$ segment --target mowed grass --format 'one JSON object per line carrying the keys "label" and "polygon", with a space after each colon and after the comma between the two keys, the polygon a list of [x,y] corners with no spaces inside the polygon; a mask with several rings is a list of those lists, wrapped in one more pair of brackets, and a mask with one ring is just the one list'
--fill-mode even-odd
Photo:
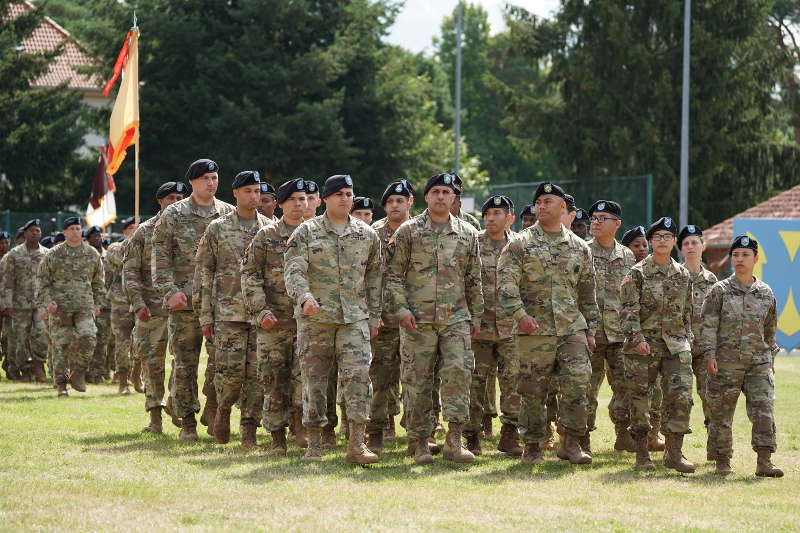
{"label": "mowed grass", "polygon": [[[165,416],[165,435],[141,434],[147,420],[141,394],[119,397],[114,386],[91,386],[86,394],[71,392],[69,399],[58,399],[50,386],[0,382],[0,531],[145,531],[162,530],[307,531],[424,530],[447,531],[685,531],[797,531],[800,527],[800,357],[777,360],[777,418],[779,451],[774,458],[787,474],[779,480],[754,478],[755,455],[749,447],[750,429],[742,400],[736,413],[734,466],[736,474],[722,480],[713,474],[714,463],[706,463],[701,409],[697,397],[693,414],[694,434],[687,436],[686,455],[699,466],[696,474],[685,477],[664,469],[658,453],[656,473],[637,473],[632,469],[633,455],[612,452],[613,430],[607,416],[608,387],[603,388],[598,431],[593,434],[594,463],[583,467],[572,466],[548,453],[545,466],[531,468],[494,450],[498,439],[484,442],[484,453],[473,466],[455,466],[437,457],[434,465],[421,467],[405,456],[405,434],[385,450],[380,464],[367,468],[344,464],[344,438],[335,452],[328,452],[321,463],[311,464],[302,461],[302,450],[291,443],[288,457],[278,459],[242,451],[238,444],[238,413],[231,444],[218,446],[202,429],[200,443],[179,443],[177,430]],[[269,437],[259,428],[259,442],[268,445]]]}

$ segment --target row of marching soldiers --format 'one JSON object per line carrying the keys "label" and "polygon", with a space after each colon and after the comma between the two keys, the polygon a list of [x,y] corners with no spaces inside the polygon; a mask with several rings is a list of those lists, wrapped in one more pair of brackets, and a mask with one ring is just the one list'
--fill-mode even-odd
{"label": "row of marching soldiers", "polygon": [[[462,184],[457,174],[439,174],[428,179],[422,195],[428,209],[411,218],[414,193],[406,179],[390,183],[380,201],[388,217],[370,225],[371,200],[355,197],[351,176],[331,176],[320,191],[312,180],[292,179],[271,193],[283,216],[272,220],[257,212],[266,187],[255,170],[238,173],[232,183],[236,207],[217,200],[218,165],[206,159],[194,162],[186,173],[193,192],[138,228],[125,246],[123,288],[136,314],[136,348],[146,362],[147,431],[161,432],[165,349],[168,338],[174,358],[169,397],[173,421],[181,426],[180,439],[197,440],[196,415],[200,410],[197,377],[202,338],[211,346],[203,390],[206,400],[201,419],[218,443],[229,442],[232,407],[241,408],[241,446],[255,451],[259,423],[271,434],[270,455],[286,455],[286,427],[291,427],[308,460],[321,460],[323,447],[335,446],[337,386],[348,430],[347,461],[362,464],[377,462],[401,402],[410,455],[420,464],[430,463],[440,450],[446,460],[468,464],[482,453],[480,441],[495,397],[494,381],[499,378],[501,434],[497,448],[529,465],[542,464],[555,424],[561,437],[557,456],[574,464],[591,463],[599,386],[607,375],[613,394],[609,409],[616,433],[615,450],[636,452],[636,469],[654,470],[649,451],[664,448],[664,466],[686,474],[696,470],[683,454],[683,438],[689,432],[693,373],[703,405],[708,436],[707,452],[720,474],[731,473],[733,413],[739,393],[744,390],[753,427],[752,445],[758,456],[756,475],[778,477],[783,473],[770,462],[776,449],[774,415],[775,298],[767,285],[753,277],[759,244],[745,235],[734,240],[730,250],[735,276],[719,282],[701,265],[702,231],[694,225],[679,230],[668,216],[626,233],[621,244],[615,238],[622,221],[622,207],[610,200],[597,201],[585,212],[556,184],[542,183],[522,213],[524,230],[513,234],[514,207],[509,197],[493,196],[482,207],[485,230],[459,207]],[[42,287],[48,286],[48,266],[77,272],[51,252],[39,268]],[[39,302],[59,324],[67,324],[50,292],[41,290]],[[435,441],[440,415],[448,425],[443,447]],[[582,220],[594,238],[586,243],[575,223]],[[85,366],[78,355],[73,372],[79,385]],[[682,265],[670,257],[676,244],[686,260]],[[666,443],[652,433],[658,418]],[[326,212],[313,217],[320,200]]]}

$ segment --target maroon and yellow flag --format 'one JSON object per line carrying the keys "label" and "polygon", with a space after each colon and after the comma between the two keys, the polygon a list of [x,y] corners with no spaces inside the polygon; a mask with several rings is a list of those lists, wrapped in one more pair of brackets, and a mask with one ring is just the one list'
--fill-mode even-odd
{"label": "maroon and yellow flag", "polygon": [[[115,175],[125,158],[127,148],[138,142],[139,134],[139,93],[138,58],[138,29],[134,29],[128,33],[122,50],[115,66],[115,76],[118,65],[122,65],[122,82],[113,109],[110,122],[109,137],[107,174]],[[113,84],[114,77],[109,83]],[[127,57],[124,56],[127,51]]]}

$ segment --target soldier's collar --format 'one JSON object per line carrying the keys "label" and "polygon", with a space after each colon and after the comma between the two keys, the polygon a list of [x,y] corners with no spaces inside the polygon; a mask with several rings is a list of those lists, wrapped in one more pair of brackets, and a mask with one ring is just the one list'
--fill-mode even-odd
{"label": "soldier's collar", "polygon": [[[455,225],[459,219],[450,213],[447,224],[448,224],[446,233],[455,233]],[[430,216],[428,209],[424,209],[426,210],[422,214],[425,219],[424,225],[425,229],[433,231],[433,222]]]}
{"label": "soldier's collar", "polygon": [[[354,222],[356,219],[349,215],[345,223],[343,233],[339,237],[347,235],[352,232],[358,232],[360,231]],[[327,212],[320,215],[323,219],[323,224],[327,232],[336,233],[336,232],[328,216]]]}

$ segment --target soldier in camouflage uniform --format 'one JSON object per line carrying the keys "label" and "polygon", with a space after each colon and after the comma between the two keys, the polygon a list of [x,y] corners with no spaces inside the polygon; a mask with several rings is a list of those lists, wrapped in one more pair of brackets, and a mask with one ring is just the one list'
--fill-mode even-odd
{"label": "soldier in camouflage uniform", "polygon": [[350,215],[364,222],[370,226],[373,222],[373,214],[374,204],[370,197],[356,197],[354,200],[352,209]]}
{"label": "soldier in camouflage uniform", "polygon": [[[190,181],[193,191],[190,196],[166,208],[156,222],[151,240],[152,246],[151,272],[154,286],[161,295],[163,304],[169,311],[169,330],[172,350],[175,361],[175,379],[171,394],[174,404],[174,415],[181,418],[182,427],[179,438],[183,440],[197,440],[195,415],[200,409],[197,386],[199,360],[203,336],[198,317],[201,302],[192,302],[198,291],[194,290],[195,260],[198,243],[210,222],[232,211],[233,206],[214,198],[218,185],[218,164],[208,159],[200,159],[191,164],[185,178]],[[203,390],[207,397],[207,404],[213,404],[215,413],[217,403],[213,385],[214,362],[210,353]],[[214,425],[207,420],[209,427]]]}
{"label": "soldier in camouflage uniform", "polygon": [[707,399],[711,412],[710,432],[715,436],[709,440],[709,453],[716,457],[716,472],[723,475],[731,474],[730,459],[733,453],[732,423],[739,394],[744,391],[748,416],[752,424],[751,446],[758,455],[756,475],[762,477],[783,477],[783,471],[771,463],[771,455],[777,450],[774,412],[774,356],[780,350],[776,344],[776,300],[770,286],[752,275],[758,259],[758,242],[745,235],[735,237],[729,252],[735,275],[715,284],[703,305],[698,349],[707,362],[708,380]]}
{"label": "soldier in camouflage uniform", "polygon": [[494,400],[495,389],[491,386],[491,397],[487,381],[499,376],[501,400],[501,437],[497,449],[509,455],[519,457],[523,451],[518,442],[518,420],[520,404],[517,383],[519,372],[519,362],[516,350],[513,320],[502,312],[499,303],[497,277],[497,261],[502,250],[513,236],[506,229],[509,220],[513,220],[513,202],[506,196],[491,196],[482,206],[483,222],[486,229],[478,233],[481,262],[481,273],[484,302],[480,331],[472,341],[472,347],[475,357],[475,370],[472,376],[470,400],[470,424],[465,432],[468,449],[475,455],[481,454],[480,437],[485,412]]}
{"label": "soldier in camouflage uniform", "polygon": [[133,332],[133,350],[146,368],[145,377],[145,408],[150,417],[150,422],[143,432],[162,433],[161,409],[165,407],[164,402],[165,361],[168,338],[168,312],[164,309],[161,296],[155,289],[152,282],[151,259],[152,252],[151,239],[155,225],[164,209],[170,205],[183,199],[186,187],[183,182],[170,181],[163,184],[157,189],[156,200],[159,205],[159,212],[152,218],[139,225],[130,240],[123,264],[123,286],[136,317],[136,322]]}
{"label": "soldier in camouflage uniform", "polygon": [[99,307],[104,291],[104,276],[102,259],[93,247],[82,241],[80,221],[77,217],[68,217],[63,224],[66,241],[56,246],[45,255],[38,268],[38,278],[37,299],[42,321],[49,315],[51,339],[55,347],[53,358],[53,372],[59,396],[67,396],[67,370],[69,366],[69,382],[73,389],[84,393],[86,389],[85,375],[95,347],[97,329],[94,318],[99,312]]}
{"label": "soldier in camouflage uniform", "polygon": [[450,208],[450,213],[454,216],[465,221],[479,231],[481,230],[480,221],[473,215],[462,210],[461,196],[464,190],[464,186],[461,177],[456,174],[452,174],[455,176],[455,198]]}
{"label": "soldier in camouflage uniform", "polygon": [[595,348],[594,334],[599,324],[599,313],[595,298],[595,280],[591,254],[588,244],[568,230],[560,221],[565,207],[565,192],[553,183],[541,183],[534,194],[534,202],[538,218],[537,224],[517,235],[501,253],[498,265],[498,281],[501,305],[506,316],[511,316],[518,325],[517,343],[520,362],[518,389],[521,398],[519,429],[525,444],[522,460],[523,464],[541,464],[544,460],[540,442],[545,438],[548,413],[546,403],[551,377],[558,376],[560,388],[559,421],[565,432],[557,456],[574,464],[588,464],[593,459],[579,445],[587,430],[587,397],[591,376],[589,352]]}
{"label": "soldier in camouflage uniform", "polygon": [[629,414],[626,390],[624,357],[622,348],[623,336],[620,315],[621,308],[620,293],[621,282],[635,262],[633,253],[615,239],[616,233],[621,225],[622,209],[618,203],[607,200],[601,200],[594,203],[589,210],[593,240],[589,242],[594,264],[596,279],[596,296],[601,319],[596,335],[596,347],[591,353],[592,377],[588,398],[587,435],[581,447],[590,448],[589,434],[596,429],[596,419],[599,389],[606,374],[612,390],[612,397],[608,407],[610,418],[615,427],[616,439],[614,450],[635,452],[635,446],[628,430]]}
{"label": "soldier in camouflage uniform", "polygon": [[483,301],[477,231],[463,220],[452,215],[451,209],[457,193],[456,175],[446,173],[433,176],[425,184],[424,197],[429,209],[401,225],[389,243],[394,249],[386,267],[386,293],[390,311],[400,320],[401,379],[407,408],[406,426],[415,460],[419,464],[431,463],[433,459],[428,442],[435,428],[433,397],[437,390],[436,369],[441,377],[441,402],[445,420],[449,425],[444,448],[445,459],[461,463],[475,462],[474,456],[461,442],[463,428],[469,421],[470,381],[475,362],[469,339],[478,333],[483,312]]}
{"label": "soldier in camouflage uniform", "polygon": [[[8,364],[9,363],[8,348],[8,330],[10,327],[10,321],[5,318],[4,298],[0,296],[0,361],[2,361],[2,367],[8,377],[10,374]],[[5,283],[5,279],[4,270],[10,245],[10,236],[8,232],[4,231],[0,233],[0,287],[4,287]]]}
{"label": "soldier in camouflage uniform", "polygon": [[521,211],[519,215],[521,223],[521,227],[523,230],[535,224],[537,220],[535,208],[533,204],[527,204]]}
{"label": "soldier in camouflage uniform", "polygon": [[270,221],[256,210],[260,201],[260,174],[256,171],[243,171],[236,175],[232,184],[233,194],[236,200],[236,209],[212,221],[208,226],[198,246],[196,258],[195,293],[199,294],[194,304],[200,303],[199,319],[205,338],[216,338],[216,372],[214,380],[218,405],[213,432],[217,443],[224,444],[230,441],[230,416],[233,405],[238,404],[241,410],[240,431],[242,447],[253,452],[259,450],[256,440],[257,425],[263,401],[263,389],[258,383],[257,370],[256,333],[247,314],[242,294],[240,269],[245,251],[257,232]]}
{"label": "soldier in camouflage uniform", "polygon": [[134,317],[127,295],[123,289],[122,276],[122,269],[129,238],[136,229],[136,223],[133,216],[122,221],[122,228],[124,240],[120,242],[112,243],[106,251],[105,266],[105,278],[107,290],[107,299],[111,305],[111,326],[115,341],[114,346],[115,376],[118,381],[118,393],[122,395],[129,395],[128,379],[132,367],[131,360],[131,338],[134,325]]}
{"label": "soldier in camouflage uniform", "polygon": [[265,217],[271,222],[277,222],[278,220],[274,213],[276,205],[276,192],[274,187],[270,184],[262,180],[260,184],[260,194],[261,194],[258,208],[258,212]]}
{"label": "soldier in camouflage uniform", "polygon": [[287,294],[295,303],[303,392],[303,423],[308,431],[308,446],[305,457],[309,460],[321,460],[322,427],[327,424],[328,386],[332,364],[335,360],[341,373],[350,430],[346,461],[362,464],[378,462],[378,457],[364,445],[364,434],[369,415],[372,392],[369,376],[370,354],[369,339],[377,333],[381,310],[381,254],[379,238],[373,229],[349,215],[353,200],[353,182],[351,176],[335,175],[327,179],[322,196],[326,205],[326,213],[300,224],[289,240],[285,258],[285,282]]}
{"label": "soldier in camouflage uniform", "polygon": [[[107,296],[104,292],[99,303],[100,311],[95,320],[97,332],[94,353],[87,372],[87,378],[90,383],[102,383],[104,379],[109,377],[110,371],[108,364],[108,352],[113,339],[110,320],[111,307]],[[106,262],[106,251],[103,246],[102,229],[98,226],[92,226],[84,230],[85,241],[99,253],[104,263],[104,273],[108,266]]]}
{"label": "soldier in camouflage uniform", "polygon": [[651,391],[660,373],[664,399],[662,432],[666,436],[665,466],[683,473],[694,473],[694,465],[686,460],[682,453],[683,436],[691,431],[689,424],[692,399],[691,341],[692,293],[689,271],[670,257],[678,232],[674,220],[664,216],[648,227],[647,236],[654,253],[634,266],[622,282],[622,323],[625,342],[623,347],[631,413],[630,431],[636,442],[636,470],[655,470],[648,451],[647,434],[651,429],[649,417]]}
{"label": "soldier in camouflage uniform", "polygon": [[[298,178],[286,182],[279,187],[276,198],[283,214],[279,221],[261,228],[246,250],[242,268],[242,291],[247,313],[257,333],[258,377],[263,388],[262,424],[272,437],[271,456],[285,456],[287,452],[286,431],[293,417],[302,417],[302,402],[300,373],[294,341],[297,336],[297,328],[293,313],[293,303],[286,293],[284,278],[284,254],[287,248],[287,242],[292,233],[303,221],[303,215],[307,205],[304,179]],[[301,431],[297,437],[300,445],[304,445],[304,436]],[[302,426],[302,420],[297,425]]]}
{"label": "soldier in camouflage uniform", "polygon": [[[399,413],[399,392],[400,342],[399,323],[391,313],[387,312],[384,294],[384,309],[378,334],[371,340],[372,358],[370,374],[373,390],[370,418],[367,428],[368,446],[374,453],[381,454],[385,432],[394,429],[393,417]],[[388,216],[371,225],[380,238],[382,250],[383,270],[391,255],[391,248],[387,245],[397,229],[410,218],[410,210],[414,200],[412,186],[407,180],[401,179],[389,183],[382,196],[381,205]]]}
{"label": "soldier in camouflage uniform", "polygon": [[47,381],[44,369],[44,364],[47,358],[47,346],[44,340],[45,332],[44,323],[38,316],[35,292],[37,269],[48,250],[39,244],[41,233],[41,223],[38,218],[29,221],[23,226],[25,242],[9,251],[4,268],[4,302],[5,316],[10,319],[9,341],[10,353],[10,369],[13,375],[19,374],[22,381],[34,381],[42,383]]}

